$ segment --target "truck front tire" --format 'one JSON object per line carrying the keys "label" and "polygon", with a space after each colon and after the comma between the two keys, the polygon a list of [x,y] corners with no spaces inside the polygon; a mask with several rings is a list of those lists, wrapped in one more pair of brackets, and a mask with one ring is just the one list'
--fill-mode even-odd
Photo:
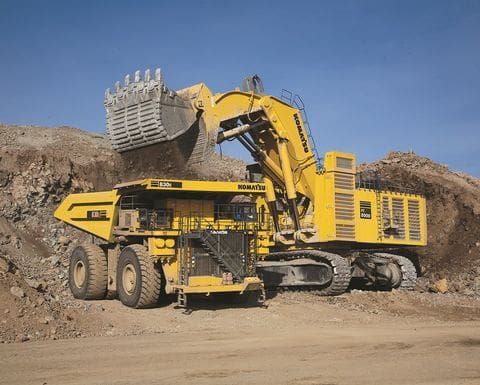
{"label": "truck front tire", "polygon": [[117,271],[116,276],[118,297],[124,305],[135,308],[146,308],[155,306],[158,302],[161,291],[161,272],[155,265],[154,260],[149,256],[146,248],[141,245],[134,244],[124,248],[120,254],[117,266]]}

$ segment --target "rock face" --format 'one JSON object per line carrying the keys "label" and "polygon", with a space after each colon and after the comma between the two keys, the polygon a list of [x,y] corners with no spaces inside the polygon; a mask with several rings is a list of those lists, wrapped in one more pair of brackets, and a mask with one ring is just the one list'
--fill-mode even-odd
{"label": "rock face", "polygon": [[446,277],[452,284],[451,290],[456,290],[467,293],[475,293],[476,279],[480,274],[480,249],[479,245],[480,231],[480,179],[463,173],[449,170],[447,166],[435,163],[427,158],[419,156],[413,153],[391,152],[384,159],[368,165],[360,165],[359,170],[363,173],[376,173],[388,184],[395,184],[398,188],[422,192],[427,198],[428,247],[412,250],[412,254],[418,256],[424,275],[433,282]]}

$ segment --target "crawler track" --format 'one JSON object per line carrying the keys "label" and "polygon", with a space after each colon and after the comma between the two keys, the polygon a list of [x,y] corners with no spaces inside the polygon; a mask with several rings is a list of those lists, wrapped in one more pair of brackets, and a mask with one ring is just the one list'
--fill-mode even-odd
{"label": "crawler track", "polygon": [[398,289],[403,290],[408,290],[410,291],[415,289],[417,282],[417,274],[416,269],[413,263],[406,257],[387,253],[375,253],[376,256],[388,259],[398,264],[402,272],[402,280],[400,285]]}
{"label": "crawler track", "polygon": [[283,286],[275,290],[280,291],[310,291],[325,296],[333,296],[343,294],[347,289],[350,283],[351,277],[351,268],[348,260],[339,255],[319,250],[301,250],[297,251],[275,252],[269,254],[269,260],[282,260],[286,261],[301,258],[309,258],[317,262],[324,262],[332,268],[332,278],[330,282],[327,286],[323,285],[315,286],[316,285],[300,286]]}

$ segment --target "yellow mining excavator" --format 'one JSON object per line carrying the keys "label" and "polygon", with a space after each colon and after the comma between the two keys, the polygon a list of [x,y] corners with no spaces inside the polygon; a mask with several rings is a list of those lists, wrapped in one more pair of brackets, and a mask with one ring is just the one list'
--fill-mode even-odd
{"label": "yellow mining excavator", "polygon": [[[394,250],[426,245],[426,209],[424,196],[380,185],[377,179],[362,179],[357,175],[355,155],[337,151],[327,152],[322,160],[318,157],[302,101],[298,96],[287,92],[279,98],[265,94],[261,80],[257,75],[244,80],[242,87],[229,92],[214,95],[205,84],[199,84],[177,91],[169,90],[159,69],[153,77],[148,69],[143,76],[137,70],[132,81],[128,74],[123,85],[117,82],[113,91],[107,89],[105,96],[108,135],[114,149],[121,153],[129,152],[167,142],[178,149],[186,164],[200,163],[214,151],[214,146],[228,140],[238,140],[251,154],[256,163],[249,166],[250,183],[234,183],[222,199],[211,197],[208,182],[150,180],[141,182],[148,187],[155,183],[177,193],[170,197],[178,200],[183,191],[173,187],[185,184],[195,187],[195,194],[186,195],[200,203],[209,202],[214,213],[218,204],[233,204],[237,198],[248,203],[251,216],[251,256],[256,262],[250,276],[240,274],[220,260],[235,255],[242,258],[238,248],[218,237],[219,231],[226,236],[235,229],[235,217],[231,217],[232,223],[225,225],[218,221],[222,216],[209,214],[212,222],[208,225],[200,220],[196,230],[217,236],[217,242],[210,248],[203,239],[196,243],[190,240],[193,230],[170,224],[168,237],[172,237],[169,259],[162,259],[163,274],[170,283],[169,290],[179,293],[186,292],[189,280],[183,281],[169,273],[165,263],[178,263],[177,277],[184,268],[194,283],[192,258],[196,244],[212,260],[212,248],[217,247],[217,254],[213,259],[220,285],[226,282],[225,274],[234,276],[233,282],[245,285],[242,280],[261,277],[267,288],[307,288],[325,295],[343,294],[352,281],[371,287],[413,289],[417,276],[414,263]],[[105,200],[109,221],[104,228],[108,236],[100,236],[109,243],[103,249],[117,249],[120,255],[129,249],[143,247],[144,258],[155,262],[162,253],[154,249],[163,242],[156,238],[161,234],[144,232],[137,219],[132,222],[143,234],[120,233],[124,197],[121,185],[114,194],[121,201]],[[74,206],[72,202],[62,204],[56,214],[58,218],[99,236],[99,230],[89,230],[79,224],[88,222],[90,205],[77,196],[74,200],[85,210],[75,223],[69,209]],[[172,207],[172,217],[197,218],[193,211],[179,213]],[[135,198],[130,208],[140,213],[144,200]],[[156,199],[148,200],[147,210],[157,208]],[[91,203],[103,201],[95,192],[91,197]],[[117,265],[117,288],[122,279]],[[116,262],[109,256],[107,269]],[[157,203],[162,207],[171,207],[166,203]]]}

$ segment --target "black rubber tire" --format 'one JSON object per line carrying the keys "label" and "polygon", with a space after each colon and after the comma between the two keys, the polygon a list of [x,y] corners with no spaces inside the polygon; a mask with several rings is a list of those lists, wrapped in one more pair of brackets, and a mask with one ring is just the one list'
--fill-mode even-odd
{"label": "black rubber tire", "polygon": [[[86,244],[78,246],[74,249],[70,258],[69,273],[69,286],[74,298],[85,300],[93,300],[104,299],[106,295],[108,279],[107,268],[107,257],[104,251],[98,245],[92,244]],[[83,282],[75,279],[75,274],[77,269],[83,269],[83,274],[76,272],[83,277]]]}
{"label": "black rubber tire", "polygon": [[[162,277],[161,272],[155,265],[154,260],[149,256],[146,248],[142,245],[134,244],[124,248],[120,254],[117,266],[116,281],[117,279],[117,293],[119,298],[124,305],[134,308],[147,308],[155,306],[160,298]],[[129,291],[124,286],[123,278],[124,270],[127,265],[134,268],[135,276],[135,281],[133,289]]]}

